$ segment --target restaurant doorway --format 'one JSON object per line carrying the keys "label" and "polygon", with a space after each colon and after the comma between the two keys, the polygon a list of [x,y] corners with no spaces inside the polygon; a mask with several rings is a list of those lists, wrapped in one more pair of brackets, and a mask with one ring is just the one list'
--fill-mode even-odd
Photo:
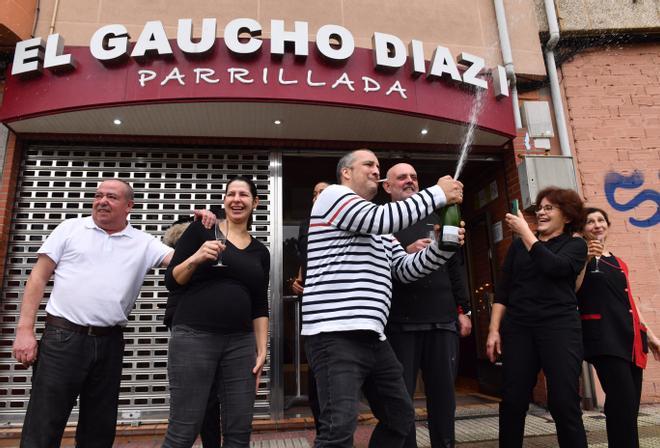
{"label": "restaurant doorway", "polygon": [[[282,282],[282,351],[281,378],[283,393],[284,416],[294,417],[308,414],[308,378],[309,370],[300,333],[301,320],[300,307],[300,298],[293,293],[291,286],[300,266],[300,255],[297,247],[300,224],[309,217],[312,204],[312,191],[315,184],[321,181],[335,183],[336,164],[343,152],[316,153],[310,158],[309,153],[282,155]],[[401,162],[409,163],[416,168],[421,189],[434,184],[441,175],[452,174],[455,165],[454,154],[420,154],[405,156],[378,153],[382,178],[391,165]],[[478,345],[474,331],[469,337],[462,339],[458,383],[462,393],[479,393],[479,366]],[[482,172],[496,170],[501,165],[496,157],[474,157],[467,165],[463,178],[466,184],[480,178]],[[381,189],[373,202],[384,203],[390,199]],[[469,278],[471,256],[466,253],[466,278]],[[423,385],[419,380],[417,398],[423,398]],[[475,295],[472,289],[470,295],[475,311]],[[476,200],[470,195],[465,198],[466,202]],[[488,319],[485,315],[474,319]]]}

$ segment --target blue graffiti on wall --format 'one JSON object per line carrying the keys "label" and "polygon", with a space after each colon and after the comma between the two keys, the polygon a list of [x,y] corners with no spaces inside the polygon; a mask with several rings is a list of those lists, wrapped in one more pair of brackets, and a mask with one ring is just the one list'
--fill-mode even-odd
{"label": "blue graffiti on wall", "polygon": [[639,206],[642,202],[649,201],[655,202],[656,206],[655,213],[647,219],[639,220],[632,217],[629,218],[630,223],[638,227],[646,228],[654,226],[660,222],[660,193],[650,189],[643,190],[626,203],[618,203],[615,198],[615,193],[618,188],[629,189],[636,189],[641,187],[644,182],[644,175],[639,171],[634,171],[629,177],[615,172],[611,172],[606,175],[604,187],[606,198],[610,205],[617,211],[629,211]]}

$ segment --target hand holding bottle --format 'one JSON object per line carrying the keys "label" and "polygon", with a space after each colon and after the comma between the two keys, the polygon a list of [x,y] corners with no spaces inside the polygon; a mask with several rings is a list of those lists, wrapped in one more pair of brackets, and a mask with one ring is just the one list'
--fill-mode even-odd
{"label": "hand holding bottle", "polygon": [[447,205],[453,204],[457,204],[462,203],[463,199],[463,185],[460,181],[454,180],[451,176],[447,175],[442,177],[438,180],[437,185],[441,187],[446,197],[447,201]]}
{"label": "hand holding bottle", "polygon": [[525,232],[531,232],[529,225],[525,219],[523,214],[519,209],[516,215],[509,213],[505,214],[505,222],[514,234],[521,235]]}

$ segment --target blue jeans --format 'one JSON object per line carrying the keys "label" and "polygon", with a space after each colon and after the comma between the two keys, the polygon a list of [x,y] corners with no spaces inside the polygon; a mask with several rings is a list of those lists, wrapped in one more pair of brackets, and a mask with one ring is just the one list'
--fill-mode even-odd
{"label": "blue jeans", "polygon": [[85,448],[92,447],[112,447],[115,435],[119,389],[120,385],[124,343],[121,328],[104,337],[77,333],[47,325],[39,344],[38,357],[33,367],[32,388],[21,437],[21,448],[48,448],[59,447],[66,424],[78,396],[80,396],[80,410],[76,433],[76,446]]}
{"label": "blue jeans", "polygon": [[370,331],[348,331],[344,332],[324,333],[305,337],[306,353],[316,380],[320,408],[319,431],[314,444],[315,448],[338,447],[352,447],[354,434],[357,424],[360,393],[362,387],[370,404],[378,397],[379,406],[371,408],[379,421],[372,435],[369,446],[375,448],[402,447],[414,421],[414,408],[403,381],[402,368],[387,341],[379,341],[377,333]]}
{"label": "blue jeans", "polygon": [[170,411],[169,424],[163,447],[191,447],[200,431],[207,407],[210,392],[214,381],[217,381],[222,423],[223,446],[227,448],[249,448],[251,428],[256,390],[256,378],[252,372],[256,359],[255,333],[219,334],[196,330],[184,325],[177,325],[173,329],[169,345],[168,368],[170,387]]}

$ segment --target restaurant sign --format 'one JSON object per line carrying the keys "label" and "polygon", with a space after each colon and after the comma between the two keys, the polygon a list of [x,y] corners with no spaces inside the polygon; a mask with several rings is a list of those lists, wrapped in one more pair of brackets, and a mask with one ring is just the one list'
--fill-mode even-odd
{"label": "restaurant sign", "polygon": [[[124,25],[114,24],[101,27],[91,37],[88,50],[94,58],[109,67],[131,58],[140,63],[149,58],[166,58],[175,56],[174,45],[187,58],[201,58],[215,51],[219,41],[238,61],[263,52],[262,26],[258,21],[248,18],[239,18],[231,21],[224,27],[224,39],[216,39],[217,19],[205,17],[202,21],[201,37],[193,38],[193,20],[179,19],[176,40],[168,40],[162,21],[150,21],[145,24],[135,44],[131,48],[129,33]],[[375,32],[372,37],[373,67],[380,71],[398,71],[410,60],[410,75],[414,77],[425,76],[428,80],[444,79],[473,88],[488,89],[488,81],[483,78],[485,63],[484,59],[466,52],[461,52],[455,60],[447,47],[437,45],[428,66],[425,61],[423,42],[413,39],[407,45],[395,35]],[[333,89],[342,86],[350,90],[361,89],[366,92],[383,90],[386,95],[396,94],[407,99],[406,90],[398,79],[384,87],[372,77],[364,76],[354,80],[345,72],[332,80],[314,80],[312,71],[308,70],[304,79],[288,79],[283,67],[271,74],[268,66],[255,73],[241,66],[226,67],[223,74],[210,67],[200,66],[192,69],[192,73],[183,73],[177,66],[164,75],[149,69],[138,70],[136,80],[143,88],[147,83],[156,82],[165,85],[172,82],[184,85],[189,82],[216,84],[224,78],[231,83],[274,82],[282,85],[304,83],[315,88],[328,85]],[[40,73],[45,69],[56,72],[75,70],[76,61],[73,55],[64,51],[64,40],[60,34],[51,34],[45,40],[37,37],[17,43],[11,72],[13,76],[27,77]],[[292,30],[287,30],[284,20],[271,20],[270,55],[274,58],[282,58],[288,50],[299,60],[305,60],[310,53],[309,23],[295,20]],[[356,51],[354,36],[343,26],[328,24],[317,29],[314,44],[316,51],[330,64],[345,63]],[[493,75],[495,96],[509,96],[504,68],[498,65]]]}
{"label": "restaurant sign", "polygon": [[[364,109],[459,123],[467,122],[476,91],[486,92],[484,106],[476,124],[482,129],[509,136],[516,135],[512,117],[512,103],[503,66],[487,71],[484,58],[462,51],[455,58],[447,47],[439,45],[431,51],[419,40],[404,41],[395,35],[378,32],[373,33],[369,48],[358,47],[352,33],[343,26],[328,24],[314,30],[304,21],[271,20],[268,29],[249,17],[229,21],[218,38],[216,18],[201,19],[201,28],[193,30],[193,19],[179,19],[175,36],[168,36],[161,21],[146,22],[135,40],[131,38],[125,25],[117,24],[104,26],[94,31],[87,46],[65,46],[62,35],[52,34],[45,39],[33,38],[18,43],[5,85],[0,111],[0,122],[7,124],[41,116],[93,109],[168,103],[239,102],[298,104]],[[425,60],[424,54],[431,54],[430,60]]]}

